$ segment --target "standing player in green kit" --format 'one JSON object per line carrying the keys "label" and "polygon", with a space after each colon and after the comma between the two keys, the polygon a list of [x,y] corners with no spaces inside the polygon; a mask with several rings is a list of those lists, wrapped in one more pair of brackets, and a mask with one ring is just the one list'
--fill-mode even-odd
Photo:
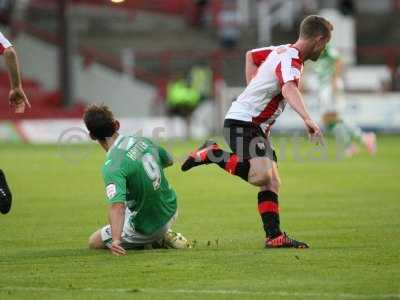
{"label": "standing player in green kit", "polygon": [[345,106],[344,87],[342,79],[343,62],[338,51],[328,44],[318,60],[314,65],[318,85],[317,92],[319,101],[321,106],[322,120],[327,130],[333,133],[338,144],[343,148],[345,156],[350,157],[355,155],[359,152],[358,145],[363,145],[371,155],[376,154],[377,145],[375,132],[365,132],[358,126],[352,122],[350,122],[342,117],[342,111]]}
{"label": "standing player in green kit", "polygon": [[92,249],[109,248],[114,255],[126,255],[126,249],[132,249],[163,248],[188,248],[189,244],[183,236],[174,232],[170,229],[177,216],[177,197],[175,192],[169,184],[164,174],[163,169],[173,164],[172,158],[164,148],[156,145],[149,139],[137,136],[124,136],[118,133],[119,127],[119,122],[115,120],[109,108],[103,105],[91,105],[85,110],[84,121],[92,139],[97,141],[107,153],[106,160],[103,167],[103,177],[108,201],[110,205],[108,211],[109,224],[93,233],[89,239],[89,247]]}

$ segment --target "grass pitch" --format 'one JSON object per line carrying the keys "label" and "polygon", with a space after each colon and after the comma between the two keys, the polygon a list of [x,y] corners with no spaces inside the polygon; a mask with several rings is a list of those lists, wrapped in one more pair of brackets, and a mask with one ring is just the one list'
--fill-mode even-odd
{"label": "grass pitch", "polygon": [[[338,159],[332,142],[328,152],[319,152],[305,143],[286,138],[278,138],[279,167],[283,183],[280,199],[282,228],[294,237],[309,243],[312,248],[305,250],[267,250],[262,247],[264,241],[260,218],[256,210],[257,189],[213,166],[197,168],[188,173],[181,173],[178,164],[167,170],[167,175],[178,194],[180,215],[174,229],[197,241],[195,248],[190,250],[161,250],[129,252],[126,257],[114,257],[107,251],[88,251],[87,246],[88,235],[106,223],[106,205],[100,170],[105,155],[98,146],[42,146],[0,145],[0,166],[5,171],[14,194],[14,204],[11,214],[0,217],[0,299],[257,299],[400,299],[400,137],[391,136],[379,138],[379,155],[371,158],[365,153],[351,159]],[[198,143],[182,143],[174,145],[168,144],[178,159]]]}

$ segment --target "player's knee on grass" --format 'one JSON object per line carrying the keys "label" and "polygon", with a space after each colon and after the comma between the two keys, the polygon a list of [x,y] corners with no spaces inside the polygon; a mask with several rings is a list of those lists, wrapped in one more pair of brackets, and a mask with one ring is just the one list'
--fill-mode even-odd
{"label": "player's knee on grass", "polygon": [[102,240],[101,235],[101,230],[98,230],[92,234],[89,238],[88,245],[89,249],[104,249],[106,248]]}
{"label": "player's knee on grass", "polygon": [[272,169],[272,161],[265,157],[255,157],[257,158],[252,158],[250,161],[250,168],[248,180],[249,182],[250,183],[256,186],[262,187],[263,186],[269,185],[273,176]]}

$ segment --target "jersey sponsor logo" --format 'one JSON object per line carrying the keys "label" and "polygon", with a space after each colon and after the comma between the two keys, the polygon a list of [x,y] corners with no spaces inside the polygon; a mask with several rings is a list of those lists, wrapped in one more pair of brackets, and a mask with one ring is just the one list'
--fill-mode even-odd
{"label": "jersey sponsor logo", "polygon": [[108,199],[112,199],[116,194],[116,185],[113,183],[112,183],[106,186],[106,192]]}

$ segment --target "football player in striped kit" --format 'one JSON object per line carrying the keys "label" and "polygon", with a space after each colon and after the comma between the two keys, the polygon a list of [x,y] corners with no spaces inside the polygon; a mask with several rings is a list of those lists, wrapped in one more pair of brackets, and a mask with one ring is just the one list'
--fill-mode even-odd
{"label": "football player in striped kit", "polygon": [[270,248],[308,248],[307,244],[288,237],[280,228],[278,196],[281,182],[277,166],[277,156],[270,143],[269,138],[270,128],[285,108],[287,102],[294,109],[303,120],[307,131],[311,139],[317,143],[324,143],[320,128],[311,118],[307,110],[298,87],[304,62],[308,60],[317,61],[331,37],[332,25],[329,21],[319,16],[312,15],[305,18],[300,25],[300,32],[298,40],[293,44],[267,47],[252,50],[246,53],[246,75],[247,87],[232,104],[226,115],[224,125],[224,136],[233,152],[227,152],[223,150],[213,141],[208,141],[188,157],[181,167],[183,172],[200,165],[214,163],[229,173],[240,177],[251,184],[260,188],[258,195],[258,208],[266,235],[265,247]]}
{"label": "football player in striped kit", "polygon": [[[26,106],[30,107],[30,104],[26,96],[22,87],[20,72],[17,54],[14,48],[8,39],[0,32],[0,54],[4,56],[5,64],[9,74],[10,81],[10,85],[9,102],[15,113],[24,113]],[[12,195],[6,180],[4,172],[0,168],[0,211],[3,215],[9,212],[11,208],[12,199]]]}

